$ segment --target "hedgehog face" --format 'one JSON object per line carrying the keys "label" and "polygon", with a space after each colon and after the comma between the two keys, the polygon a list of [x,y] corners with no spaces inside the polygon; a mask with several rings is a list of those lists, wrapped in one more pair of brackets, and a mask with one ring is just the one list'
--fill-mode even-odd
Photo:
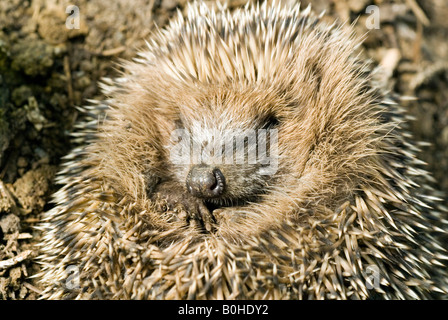
{"label": "hedgehog face", "polygon": [[278,133],[279,121],[273,114],[262,116],[258,114],[245,113],[237,117],[230,108],[222,104],[208,108],[200,108],[207,111],[194,116],[181,114],[171,135],[171,139],[166,147],[174,175],[174,179],[181,185],[185,186],[188,193],[203,200],[211,207],[243,205],[248,202],[257,200],[261,194],[266,193],[267,187],[274,178],[278,168]]}
{"label": "hedgehog face", "polygon": [[[282,127],[282,104],[272,97],[267,97],[263,90],[208,87],[201,87],[199,92],[185,88],[178,92],[179,96],[184,95],[184,99],[175,99],[164,105],[157,118],[161,120],[156,122],[158,139],[161,146],[154,151],[158,157],[151,157],[152,162],[155,158],[160,158],[160,164],[151,170],[142,170],[159,176],[155,180],[146,175],[147,185],[146,192],[150,198],[159,197],[168,201],[168,210],[173,209],[178,204],[186,206],[185,210],[193,210],[191,203],[204,205],[211,216],[216,209],[238,209],[231,214],[238,214],[237,210],[249,210],[250,205],[262,202],[265,195],[270,193],[270,189],[282,171],[279,167],[279,151],[278,134]],[[144,130],[139,127],[155,125],[152,119],[149,124],[140,120],[144,118],[139,116],[139,121],[133,121],[132,130],[139,132]]]}
{"label": "hedgehog face", "polygon": [[[251,28],[248,35],[244,28],[219,30],[219,24],[207,26],[198,34],[177,30],[180,38],[172,41],[162,37],[148,51],[141,54],[141,61],[127,63],[125,76],[114,83],[121,88],[105,88],[112,98],[109,118],[102,127],[103,135],[100,158],[103,173],[120,194],[131,196],[144,207],[144,200],[149,198],[155,203],[160,199],[168,202],[168,207],[158,211],[175,211],[179,203],[187,213],[202,211],[214,219],[222,234],[240,228],[240,232],[258,230],[281,223],[285,217],[301,217],[303,211],[313,212],[313,207],[337,207],[356,186],[361,171],[366,175],[373,171],[376,152],[381,148],[376,145],[380,128],[375,117],[370,114],[375,107],[374,96],[367,79],[363,78],[364,67],[353,57],[354,43],[350,35],[342,35],[343,30],[318,29],[300,30],[301,23],[287,25],[290,41],[282,43],[284,29],[279,24],[273,33],[262,33],[269,21],[258,21],[264,28]],[[221,37],[222,30],[225,34],[211,45],[203,44],[201,34],[213,33],[214,38]],[[223,213],[232,219],[215,219],[217,215]],[[245,47],[232,45],[247,42],[252,45]],[[195,56],[190,51],[190,45],[196,48]]]}

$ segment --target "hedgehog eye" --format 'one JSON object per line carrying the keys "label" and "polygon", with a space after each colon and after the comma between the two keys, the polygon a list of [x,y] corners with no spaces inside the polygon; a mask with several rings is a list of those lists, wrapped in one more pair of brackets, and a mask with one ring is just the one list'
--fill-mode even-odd
{"label": "hedgehog eye", "polygon": [[280,123],[279,119],[276,117],[272,115],[270,115],[261,123],[263,124],[262,129],[267,129],[265,130],[276,128]]}
{"label": "hedgehog eye", "polygon": [[174,121],[175,127],[177,129],[183,129],[184,127],[184,125],[181,119],[178,119]]}

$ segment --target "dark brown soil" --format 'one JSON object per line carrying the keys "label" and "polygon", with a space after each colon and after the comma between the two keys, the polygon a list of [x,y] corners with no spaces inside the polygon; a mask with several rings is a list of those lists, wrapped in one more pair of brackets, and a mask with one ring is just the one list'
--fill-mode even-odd
{"label": "dark brown soil", "polygon": [[[40,288],[31,277],[40,269],[33,261],[40,234],[34,227],[39,220],[42,212],[51,208],[50,195],[58,188],[52,181],[62,158],[71,148],[69,135],[78,116],[76,106],[86,104],[88,99],[102,99],[96,82],[105,76],[114,76],[119,68],[114,64],[121,58],[133,58],[156,25],[163,28],[177,9],[184,10],[187,0],[113,0],[109,1],[93,0],[0,0],[0,299],[37,299]],[[413,0],[312,0],[315,12],[327,11],[325,19],[355,22],[356,30],[360,35],[366,33],[372,14],[365,11],[370,4],[379,7],[380,28],[370,30],[364,44],[365,56],[386,67],[385,79],[389,84],[390,89],[407,96],[414,96],[419,99],[402,103],[416,119],[412,124],[414,135],[419,140],[430,142],[420,155],[436,178],[435,186],[448,194],[448,74],[448,3],[444,0],[417,1]],[[70,4],[79,7],[80,29],[67,29],[66,22],[72,13],[65,10]],[[228,1],[230,8],[242,6],[247,1]]]}

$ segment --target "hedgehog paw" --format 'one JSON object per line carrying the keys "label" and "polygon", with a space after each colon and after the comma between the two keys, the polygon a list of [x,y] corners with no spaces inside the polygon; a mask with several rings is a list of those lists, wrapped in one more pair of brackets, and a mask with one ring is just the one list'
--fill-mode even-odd
{"label": "hedgehog paw", "polygon": [[173,213],[177,220],[183,220],[193,228],[205,228],[206,231],[210,232],[212,231],[215,220],[212,214],[202,200],[195,197],[186,192],[181,188],[170,183],[163,183],[158,186],[150,199],[155,202],[157,211],[167,213]]}
{"label": "hedgehog paw", "polygon": [[213,210],[213,215],[215,218],[218,224],[227,224],[232,223],[230,224],[237,223],[242,217],[242,208],[240,207],[224,207]]}

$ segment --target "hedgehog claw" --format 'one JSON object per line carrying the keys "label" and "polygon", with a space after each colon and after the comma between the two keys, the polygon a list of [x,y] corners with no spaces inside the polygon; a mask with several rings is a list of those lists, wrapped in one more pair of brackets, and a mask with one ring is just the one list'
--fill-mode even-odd
{"label": "hedgehog claw", "polygon": [[172,183],[166,182],[168,183],[159,184],[150,199],[155,202],[156,206],[155,207],[156,211],[164,213],[171,212],[178,216],[176,220],[183,220],[192,227],[205,229],[208,232],[212,232],[215,220],[212,214],[202,200],[191,195]]}

